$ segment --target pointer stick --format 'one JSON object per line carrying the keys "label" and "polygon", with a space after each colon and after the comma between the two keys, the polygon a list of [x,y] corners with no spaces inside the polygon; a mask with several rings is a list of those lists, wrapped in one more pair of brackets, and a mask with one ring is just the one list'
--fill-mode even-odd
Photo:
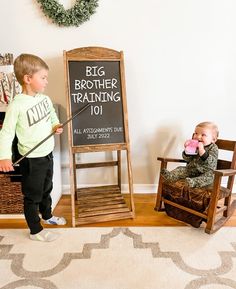
{"label": "pointer stick", "polygon": [[[13,164],[14,167],[16,165],[32,152],[47,140],[57,132],[55,130],[51,133],[45,138],[41,141],[34,147],[28,151],[28,152],[15,162]],[[89,104],[87,104],[71,117],[68,119],[63,123],[58,127],[63,127],[68,123],[71,121],[77,116],[89,107],[91,104],[87,103]]]}

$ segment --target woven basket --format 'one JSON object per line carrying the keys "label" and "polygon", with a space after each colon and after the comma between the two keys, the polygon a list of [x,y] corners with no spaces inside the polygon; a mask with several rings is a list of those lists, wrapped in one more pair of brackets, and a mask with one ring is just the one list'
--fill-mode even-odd
{"label": "woven basket", "polygon": [[0,174],[0,214],[22,214],[23,212],[23,195],[21,189],[21,183],[19,177],[20,176],[10,176],[6,174]]}

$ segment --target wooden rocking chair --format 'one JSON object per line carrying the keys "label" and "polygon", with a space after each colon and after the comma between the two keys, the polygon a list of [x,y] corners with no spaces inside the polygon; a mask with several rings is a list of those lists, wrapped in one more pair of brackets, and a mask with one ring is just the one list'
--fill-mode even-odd
{"label": "wooden rocking chair", "polygon": [[[209,234],[213,233],[223,226],[232,214],[234,209],[236,206],[236,199],[231,203],[231,198],[235,175],[236,173],[236,141],[218,139],[216,143],[219,149],[219,158],[217,164],[217,168],[214,172],[214,185],[201,188],[188,188],[183,180],[178,181],[170,184],[165,183],[165,182],[160,174],[159,179],[156,202],[155,210],[160,211],[162,210],[162,203],[164,203],[166,213],[170,216],[190,224],[195,227],[199,227],[202,221],[206,222],[205,232]],[[161,169],[167,168],[168,162],[186,163],[183,159],[159,158],[156,159],[161,162]],[[222,151],[230,151],[230,160],[226,160],[221,158]]]}

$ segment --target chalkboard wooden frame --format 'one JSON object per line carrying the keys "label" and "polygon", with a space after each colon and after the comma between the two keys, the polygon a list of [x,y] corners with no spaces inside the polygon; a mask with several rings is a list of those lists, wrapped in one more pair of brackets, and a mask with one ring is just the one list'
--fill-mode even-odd
{"label": "chalkboard wooden frame", "polygon": [[[76,145],[73,141],[73,130],[74,132],[73,122],[69,124],[69,140],[72,147],[72,152],[93,152],[98,151],[126,149],[129,142],[128,125],[128,121],[126,97],[125,81],[124,70],[124,65],[123,52],[119,52],[111,49],[99,47],[84,47],[65,52],[64,50],[65,71],[66,79],[67,103],[67,111],[68,117],[75,113],[72,109],[71,101],[72,97],[71,85],[70,68],[71,63],[76,62],[80,64],[84,62],[96,63],[101,63],[111,62],[119,64],[120,81],[121,99],[122,112],[121,119],[122,117],[123,139],[121,142],[109,143],[89,143]],[[79,117],[83,117],[82,113]],[[83,106],[77,107],[79,109]]]}
{"label": "chalkboard wooden frame", "polygon": [[[103,47],[83,47],[64,52],[64,59],[65,79],[67,98],[67,115],[69,119],[75,112],[72,101],[75,96],[73,85],[75,85],[75,77],[70,75],[74,73],[70,68],[71,63],[79,63],[82,68],[84,64],[91,63],[91,67],[97,66],[97,64],[104,64],[105,69],[107,63],[115,63],[115,68],[119,67],[119,80],[112,82],[113,78],[112,73],[107,81],[107,87],[112,86],[117,88],[119,83],[119,91],[121,99],[121,107],[120,111],[121,115],[123,135],[118,137],[118,142],[106,143],[106,139],[103,143],[93,143],[79,144],[73,140],[73,135],[74,131],[73,122],[69,124],[68,134],[70,157],[70,170],[71,190],[72,212],[72,226],[94,222],[99,222],[119,219],[134,218],[135,214],[133,195],[133,185],[131,163],[129,138],[128,127],[128,118],[125,83],[124,61],[123,52]],[[86,168],[105,167],[108,166],[117,166],[117,185],[113,185],[100,187],[93,187],[81,189],[77,189],[77,177],[76,170]],[[94,163],[76,164],[76,153],[100,152],[104,151],[117,151],[117,161]],[[121,151],[126,150],[130,201],[130,208],[127,207],[121,193]],[[99,207],[94,208],[89,205],[86,207],[83,206],[78,215],[78,219],[76,219],[76,202],[79,198],[79,203],[85,203],[87,199],[89,204],[93,202],[94,197],[99,199],[100,204],[104,203],[103,207]],[[114,204],[109,208],[110,202]],[[78,110],[82,108],[78,106]],[[88,196],[92,196],[90,200]]]}

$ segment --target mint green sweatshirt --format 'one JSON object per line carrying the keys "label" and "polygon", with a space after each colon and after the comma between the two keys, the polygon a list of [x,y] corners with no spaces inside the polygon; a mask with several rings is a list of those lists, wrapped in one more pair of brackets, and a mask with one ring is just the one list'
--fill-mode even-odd
{"label": "mint green sweatshirt", "polygon": [[[59,123],[59,121],[52,103],[49,97],[42,94],[38,94],[34,96],[30,96],[25,94],[18,94],[10,104],[7,109],[4,121],[3,126],[0,132],[0,160],[5,159],[12,159],[12,153],[11,149],[13,140],[16,133],[18,140],[18,149],[20,154],[24,155],[52,132],[52,128]],[[32,158],[45,156],[54,150],[54,137],[51,137],[26,157]]]}

